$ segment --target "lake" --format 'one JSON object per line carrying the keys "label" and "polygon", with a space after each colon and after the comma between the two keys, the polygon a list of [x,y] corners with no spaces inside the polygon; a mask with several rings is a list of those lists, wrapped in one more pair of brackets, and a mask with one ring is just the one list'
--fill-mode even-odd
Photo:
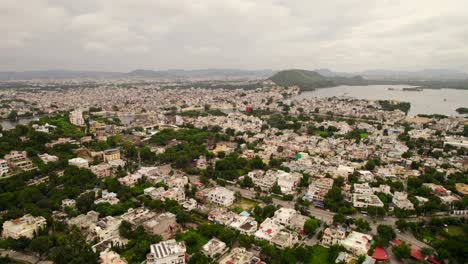
{"label": "lake", "polygon": [[[334,87],[317,89],[317,90],[300,94],[297,98],[345,96],[360,99],[383,100],[397,100],[411,103],[411,108],[408,114],[410,116],[414,116],[418,114],[430,114],[457,115],[459,114],[454,110],[461,107],[468,107],[468,90],[446,89],[425,89],[422,91],[402,91],[401,88],[413,87],[408,85],[380,85],[358,86],[343,86]],[[396,90],[387,90],[391,88]]]}
{"label": "lake", "polygon": [[19,117],[17,121],[3,120],[0,121],[0,125],[2,126],[4,130],[9,130],[16,127],[16,125],[20,124],[25,125],[30,124],[28,123],[35,120],[39,120],[39,117]]}

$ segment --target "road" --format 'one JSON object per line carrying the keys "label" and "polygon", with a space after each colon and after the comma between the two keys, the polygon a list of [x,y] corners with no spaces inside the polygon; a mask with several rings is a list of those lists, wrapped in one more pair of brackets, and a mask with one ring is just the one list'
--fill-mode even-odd
{"label": "road", "polygon": [[[392,217],[387,217],[379,219],[374,219],[366,215],[360,213],[350,216],[355,219],[362,218],[368,221],[372,229],[372,233],[377,234],[377,225],[386,225],[395,226],[395,222],[399,219]],[[314,206],[310,206],[309,211],[310,215],[323,222],[329,225],[333,223],[333,217],[336,213],[316,208]],[[431,248],[430,246],[423,242],[415,238],[412,234],[408,233],[397,233],[397,239],[407,242],[415,247],[420,248],[426,247]],[[250,199],[255,200],[255,192],[235,186],[225,186],[227,188],[240,193],[243,197]],[[273,199],[273,204],[283,207],[290,208],[294,208],[295,201],[286,201],[274,198]],[[420,218],[408,218],[404,220],[411,221],[418,221],[424,219],[430,219],[430,217]],[[313,237],[304,243],[309,244],[315,241]]]}

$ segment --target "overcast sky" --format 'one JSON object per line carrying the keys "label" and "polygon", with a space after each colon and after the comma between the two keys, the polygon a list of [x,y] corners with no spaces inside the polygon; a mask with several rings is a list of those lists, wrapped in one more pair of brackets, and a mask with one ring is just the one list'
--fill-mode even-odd
{"label": "overcast sky", "polygon": [[343,71],[358,71],[368,69],[388,69],[411,70],[427,68],[450,68],[468,71],[468,0],[394,0],[329,0],[323,1],[301,0],[67,0],[0,0],[0,70],[39,70],[52,69],[126,71],[138,68],[159,69],[241,68],[245,69],[324,68]]}

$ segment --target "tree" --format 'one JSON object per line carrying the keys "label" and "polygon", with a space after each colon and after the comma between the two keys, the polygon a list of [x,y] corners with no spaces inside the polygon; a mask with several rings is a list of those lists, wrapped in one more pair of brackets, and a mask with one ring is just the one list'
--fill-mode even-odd
{"label": "tree", "polygon": [[370,231],[371,229],[369,222],[367,220],[360,218],[353,223],[356,225],[358,233],[359,232],[363,232]]}
{"label": "tree", "polygon": [[275,194],[280,194],[282,193],[281,191],[281,187],[277,184],[279,183],[275,183],[271,189],[271,192]]}
{"label": "tree", "polygon": [[401,259],[406,259],[410,257],[411,255],[411,250],[409,246],[405,243],[403,242],[399,245],[394,246],[393,245],[392,250],[395,255],[396,256]]}
{"label": "tree", "polygon": [[198,252],[191,256],[188,262],[188,264],[208,264],[212,263],[210,258]]}
{"label": "tree", "polygon": [[304,228],[304,233],[309,236],[312,236],[315,232],[317,228],[318,228],[320,224],[319,224],[318,220],[314,219],[308,219],[304,224],[303,230]]}
{"label": "tree", "polygon": [[35,238],[31,241],[31,242],[28,247],[29,250],[39,253],[41,256],[48,251],[49,248],[51,243],[50,242],[49,237],[45,236],[40,236]]}
{"label": "tree", "polygon": [[344,223],[346,221],[346,217],[342,214],[340,213],[338,213],[334,215],[333,218],[333,223],[340,224],[340,223]]}
{"label": "tree", "polygon": [[388,225],[380,225],[377,227],[377,231],[378,235],[375,238],[376,241],[378,245],[384,247],[388,246],[390,240],[395,238],[396,236],[395,230],[394,230],[392,226]]}
{"label": "tree", "polygon": [[240,186],[243,188],[250,188],[254,187],[254,183],[252,179],[248,176],[244,176],[243,180],[240,182]]}

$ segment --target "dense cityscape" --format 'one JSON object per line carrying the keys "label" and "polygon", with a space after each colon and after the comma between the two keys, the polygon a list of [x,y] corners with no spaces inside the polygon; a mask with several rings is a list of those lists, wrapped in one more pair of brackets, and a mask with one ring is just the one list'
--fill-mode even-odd
{"label": "dense cityscape", "polygon": [[[25,117],[28,122],[0,130],[0,203],[2,230],[0,244],[5,263],[97,263],[345,263],[405,262],[418,263],[464,263],[467,254],[466,239],[468,209],[467,147],[468,125],[464,116],[425,115],[407,116],[410,104],[397,101],[356,99],[348,97],[301,97],[301,86],[280,86],[268,79],[254,81],[259,88],[242,89],[250,82],[230,81],[229,88],[202,88],[175,82],[98,80],[92,84],[81,80],[45,81],[28,81],[26,88],[0,90],[2,118],[13,122]],[[64,89],[57,86],[73,83],[74,88]]]}

